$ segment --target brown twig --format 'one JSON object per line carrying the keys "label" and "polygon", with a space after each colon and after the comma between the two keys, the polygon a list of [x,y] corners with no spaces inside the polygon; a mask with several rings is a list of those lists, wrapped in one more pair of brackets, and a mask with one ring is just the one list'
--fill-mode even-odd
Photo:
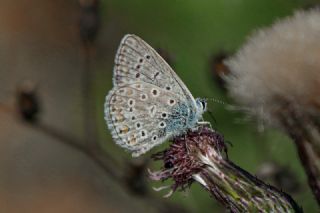
{"label": "brown twig", "polygon": [[[49,125],[43,123],[37,122],[38,123],[22,122],[26,125],[28,125],[38,131],[43,133],[48,136],[54,138],[58,142],[70,148],[83,154],[93,161],[96,165],[102,169],[106,174],[119,184],[122,188],[135,195],[137,195],[145,200],[145,203],[151,206],[161,213],[172,212],[188,212],[188,210],[175,204],[172,204],[165,200],[157,198],[148,190],[144,193],[138,193],[129,185],[127,181],[129,177],[126,176],[126,172],[115,159],[110,156],[106,155],[104,151],[98,148],[89,147],[84,143],[62,131]],[[13,115],[18,112],[12,108],[0,103],[0,111]]]}
{"label": "brown twig", "polygon": [[94,148],[98,147],[97,140],[97,128],[95,104],[94,104],[96,99],[94,93],[93,85],[94,75],[94,69],[92,69],[93,52],[95,47],[94,42],[96,39],[100,26],[100,0],[79,0],[80,11],[79,30],[79,38],[80,36],[83,52],[83,64],[82,87],[83,102],[84,118],[84,124],[85,142],[87,146],[91,146]]}
{"label": "brown twig", "polygon": [[[46,124],[40,122],[32,123],[24,121],[23,124],[28,125],[38,131],[43,133],[48,136],[54,138],[58,142],[63,144],[75,150],[84,154],[91,159],[112,178],[117,181],[118,181],[120,177],[120,180],[122,175],[116,170],[121,171],[121,169],[115,160],[111,157],[106,155],[102,150],[96,149],[90,149],[82,142],[69,135],[58,129]],[[13,108],[1,103],[0,104],[0,111],[15,116],[17,111]],[[116,166],[117,170],[114,169]]]}
{"label": "brown twig", "polygon": [[93,51],[93,46],[89,43],[84,42],[83,45],[84,65],[82,81],[82,90],[83,102],[84,120],[84,124],[85,142],[87,146],[91,146],[95,148],[100,145],[98,144],[97,143],[97,128],[95,104],[95,94],[93,89],[94,69],[91,69],[91,59],[92,61],[91,53],[92,49]]}

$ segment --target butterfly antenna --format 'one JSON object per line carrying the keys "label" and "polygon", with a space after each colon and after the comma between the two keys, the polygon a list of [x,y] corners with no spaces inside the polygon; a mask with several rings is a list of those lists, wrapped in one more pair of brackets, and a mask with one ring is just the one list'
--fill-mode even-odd
{"label": "butterfly antenna", "polygon": [[206,98],[207,101],[212,101],[219,104],[226,105],[230,105],[225,102],[218,99],[212,98]]}

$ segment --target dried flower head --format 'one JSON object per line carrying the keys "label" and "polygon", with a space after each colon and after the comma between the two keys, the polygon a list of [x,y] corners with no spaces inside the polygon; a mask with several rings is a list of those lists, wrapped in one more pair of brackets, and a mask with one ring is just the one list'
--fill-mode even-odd
{"label": "dried flower head", "polygon": [[171,186],[172,190],[169,195],[178,188],[184,189],[190,185],[194,180],[194,175],[198,174],[205,166],[205,162],[201,161],[199,157],[209,153],[214,156],[219,160],[223,156],[222,152],[227,150],[227,149],[223,141],[223,137],[218,133],[212,131],[209,129],[205,128],[198,132],[194,132],[190,131],[185,135],[178,137],[174,138],[170,148],[162,152],[153,155],[152,158],[155,160],[163,160],[164,164],[163,170],[159,172],[150,172],[150,178],[154,180],[165,180],[171,178],[176,182]]}
{"label": "dried flower head", "polygon": [[256,32],[240,50],[237,55],[226,62],[232,72],[227,79],[228,89],[232,97],[251,115],[253,115],[270,124],[281,128],[292,138],[296,145],[299,156],[308,178],[309,184],[320,205],[320,101],[320,9],[313,9],[311,10],[298,12],[293,16],[280,21],[268,28]]}
{"label": "dried flower head", "polygon": [[279,105],[283,105],[283,99],[301,110],[319,114],[320,108],[320,44],[319,40],[320,36],[320,10],[315,9],[307,12],[304,11],[298,12],[293,16],[277,22],[273,26],[257,31],[254,35],[249,38],[247,42],[234,57],[226,61],[227,66],[231,69],[231,75],[227,78],[228,88],[231,95],[234,99],[253,114],[273,125],[281,124],[274,112],[279,109]]}
{"label": "dried flower head", "polygon": [[190,131],[185,135],[175,138],[168,149],[153,156],[154,160],[163,160],[163,166],[162,170],[155,172],[149,171],[151,180],[163,181],[170,178],[174,179],[174,184],[170,186],[163,186],[154,190],[162,190],[167,188],[171,188],[170,192],[165,196],[168,197],[177,189],[184,189],[189,186],[195,181],[199,183],[217,200],[225,207],[232,212],[299,212],[300,210],[296,203],[286,194],[264,183],[248,173],[228,160],[227,155],[227,150],[222,135],[208,128],[199,128],[198,130]]}

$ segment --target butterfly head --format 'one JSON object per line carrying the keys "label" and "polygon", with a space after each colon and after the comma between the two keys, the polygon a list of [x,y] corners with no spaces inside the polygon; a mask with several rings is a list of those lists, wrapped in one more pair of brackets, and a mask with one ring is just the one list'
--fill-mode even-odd
{"label": "butterfly head", "polygon": [[201,114],[207,110],[207,103],[205,99],[201,98],[196,98],[196,102],[199,112],[200,110],[200,114]]}

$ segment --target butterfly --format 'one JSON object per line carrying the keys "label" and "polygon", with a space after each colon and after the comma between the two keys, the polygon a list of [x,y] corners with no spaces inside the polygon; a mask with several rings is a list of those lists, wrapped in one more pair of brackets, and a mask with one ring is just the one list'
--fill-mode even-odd
{"label": "butterfly", "polygon": [[106,122],[114,140],[117,144],[131,152],[133,157],[137,157],[145,153],[154,147],[175,136],[181,135],[189,129],[195,128],[202,120],[202,115],[206,109],[206,104],[205,100],[199,98],[195,99],[185,85],[172,69],[158,53],[142,39],[135,35],[127,34],[122,39],[115,57],[115,61],[113,81],[113,88],[106,97],[104,108],[105,118]]}

